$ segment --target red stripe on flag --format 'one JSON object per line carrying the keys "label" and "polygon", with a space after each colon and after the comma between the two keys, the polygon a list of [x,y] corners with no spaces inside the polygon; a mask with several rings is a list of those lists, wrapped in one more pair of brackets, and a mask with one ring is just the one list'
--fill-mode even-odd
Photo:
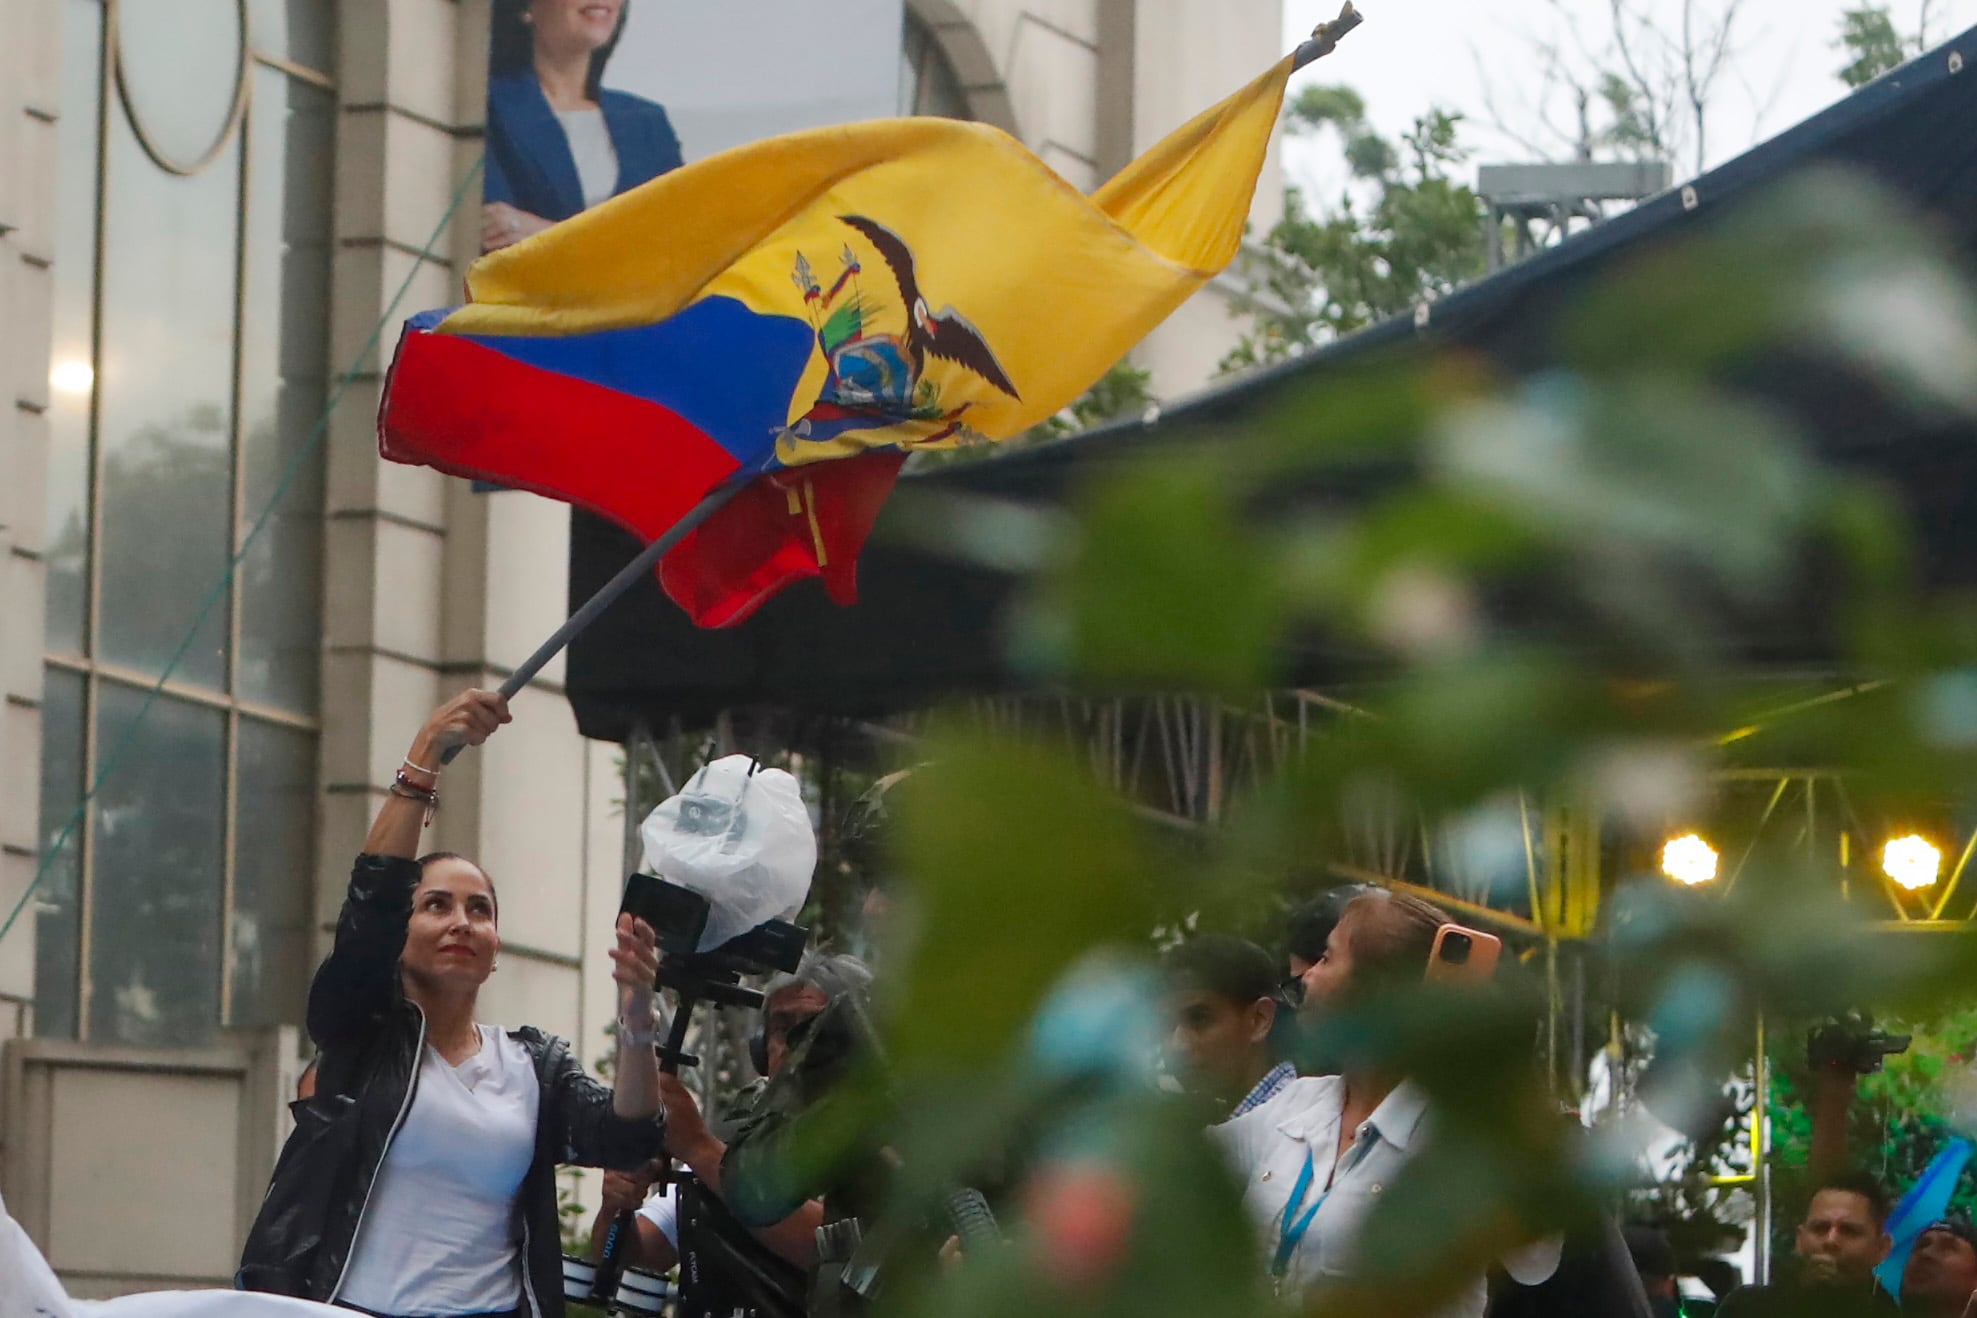
{"label": "red stripe on flag", "polygon": [[887,450],[785,470],[756,480],[669,553],[661,566],[661,579],[669,593],[700,626],[723,627],[743,621],[774,593],[797,579],[821,575],[833,600],[842,606],[856,602],[856,560],[906,458],[902,452]]}
{"label": "red stripe on flag", "polygon": [[448,473],[530,491],[583,506],[651,542],[739,467],[735,458],[704,432],[660,404],[518,362],[492,349],[457,336],[407,330],[401,342],[387,383],[378,423],[380,453],[389,460],[426,465]]}
{"label": "red stripe on flag", "polygon": [[[458,336],[408,330],[396,355],[379,416],[379,448],[383,457],[542,494],[587,508],[651,542],[740,465],[717,441],[663,405],[516,361],[497,351]],[[702,627],[722,627],[741,622],[778,590],[801,578],[820,576],[834,601],[848,605],[856,600],[856,560],[906,456],[893,449],[778,472],[755,480],[665,557],[658,576],[670,596]]]}

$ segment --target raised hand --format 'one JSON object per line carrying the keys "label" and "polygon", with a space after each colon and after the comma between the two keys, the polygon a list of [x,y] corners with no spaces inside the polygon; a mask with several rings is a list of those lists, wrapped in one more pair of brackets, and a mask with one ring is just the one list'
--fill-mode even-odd
{"label": "raised hand", "polygon": [[650,1014],[654,988],[659,966],[659,956],[655,931],[643,920],[621,911],[616,924],[616,943],[609,953],[613,963],[613,978],[620,986],[621,1018],[642,1021]]}
{"label": "raised hand", "polygon": [[412,759],[421,764],[433,764],[433,760],[418,758],[420,754],[435,755],[457,746],[482,744],[502,725],[512,721],[507,699],[497,692],[473,688],[462,692],[438,708],[431,714],[414,743]]}

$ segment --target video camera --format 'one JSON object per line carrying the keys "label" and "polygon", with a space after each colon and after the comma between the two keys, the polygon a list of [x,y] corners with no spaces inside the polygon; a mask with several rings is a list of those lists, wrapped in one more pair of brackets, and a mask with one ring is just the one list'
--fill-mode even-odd
{"label": "video camera", "polygon": [[1882,1071],[1886,1057],[1906,1052],[1912,1041],[1911,1035],[1893,1035],[1875,1028],[1872,1017],[1863,1013],[1853,1013],[1814,1028],[1808,1036],[1807,1063],[1813,1070],[1865,1076]]}
{"label": "video camera", "polygon": [[785,920],[770,920],[707,952],[697,951],[711,912],[711,901],[702,894],[651,875],[635,872],[627,880],[620,909],[643,920],[655,930],[662,956],[655,987],[672,989],[679,1001],[667,1042],[658,1049],[662,1069],[673,1071],[698,1065],[698,1058],[682,1050],[693,1007],[703,1000],[730,1007],[760,1008],[762,993],[741,985],[742,976],[795,971],[808,940],[808,930]]}

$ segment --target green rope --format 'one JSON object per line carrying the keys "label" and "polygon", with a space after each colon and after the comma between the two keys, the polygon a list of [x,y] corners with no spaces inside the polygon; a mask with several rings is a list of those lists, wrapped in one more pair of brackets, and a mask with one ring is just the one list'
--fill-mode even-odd
{"label": "green rope", "polygon": [[[0,926],[0,942],[4,941],[85,818],[92,801],[116,769],[158,697],[189,650],[214,609],[226,598],[238,569],[275,510],[324,441],[332,417],[366,356],[379,346],[385,327],[392,322],[419,269],[416,260],[347,370],[341,374],[312,431],[285,469],[276,487],[200,609],[185,636],[117,742],[112,746],[95,778],[58,835],[48,847],[31,881]],[[448,207],[421,251],[430,253],[440,241],[482,170],[484,157],[471,168],[454,193]]]}

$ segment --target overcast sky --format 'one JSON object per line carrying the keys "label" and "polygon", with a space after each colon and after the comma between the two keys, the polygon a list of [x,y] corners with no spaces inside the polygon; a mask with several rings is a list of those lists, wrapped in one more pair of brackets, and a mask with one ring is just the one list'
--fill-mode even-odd
{"label": "overcast sky", "polygon": [[[1470,120],[1465,137],[1481,162],[1532,159],[1532,151],[1491,126],[1498,115],[1520,134],[1541,143],[1547,138],[1539,116],[1535,48],[1547,39],[1577,51],[1581,68],[1609,47],[1608,0],[1357,0],[1368,21],[1335,53],[1300,79],[1349,84],[1366,98],[1373,121],[1392,136],[1408,128],[1415,116],[1436,105],[1463,112]],[[1730,67],[1711,103],[1706,163],[1716,164],[1832,103],[1847,91],[1834,72],[1845,62],[1834,49],[1841,14],[1860,0],[1742,0]],[[1328,202],[1343,177],[1333,146],[1297,144],[1286,157],[1293,179],[1313,187]],[[1977,23],[1977,0],[1929,0],[1931,40],[1940,42]],[[1287,42],[1293,43],[1339,10],[1339,0],[1284,0]],[[1670,31],[1678,30],[1683,0],[1625,0],[1631,7],[1667,17]],[[1925,0],[1893,0],[1898,26],[1913,32]],[[1692,0],[1699,13],[1720,14],[1728,0]],[[1678,166],[1678,177],[1693,172],[1693,155]],[[1575,41],[1567,27],[1574,21],[1580,30]]]}

